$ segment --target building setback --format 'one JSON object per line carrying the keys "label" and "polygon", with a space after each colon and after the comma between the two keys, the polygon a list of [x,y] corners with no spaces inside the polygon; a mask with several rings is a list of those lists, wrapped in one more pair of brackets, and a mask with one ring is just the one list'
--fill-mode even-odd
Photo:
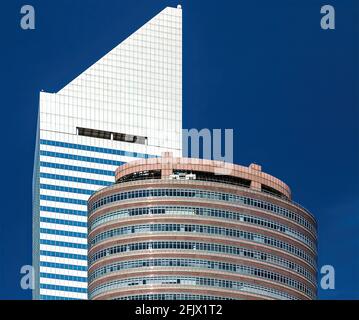
{"label": "building setback", "polygon": [[122,165],[116,171],[116,183],[93,194],[88,201],[89,289],[89,299],[143,299],[147,300],[214,299],[315,299],[317,294],[316,277],[317,242],[316,221],[312,214],[291,200],[291,192],[288,186],[278,179],[261,171],[261,166],[252,164],[248,167],[236,165],[226,165],[227,175],[217,174],[224,163],[216,161],[174,157],[169,153],[165,153],[162,158],[143,159]]}
{"label": "building setback", "polygon": [[33,299],[87,299],[87,200],[94,191],[114,183],[115,168],[134,159],[145,159],[159,156],[163,151],[170,151],[179,156],[182,152],[181,141],[182,119],[182,11],[180,7],[174,8],[167,7],[147,23],[63,88],[56,93],[41,92],[39,110],[33,180],[33,263],[35,270],[35,289],[33,293]]}

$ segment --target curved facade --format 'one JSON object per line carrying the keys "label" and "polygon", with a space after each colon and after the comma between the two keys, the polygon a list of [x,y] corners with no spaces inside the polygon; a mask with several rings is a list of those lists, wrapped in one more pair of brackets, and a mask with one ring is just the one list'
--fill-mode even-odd
{"label": "curved facade", "polygon": [[280,180],[261,171],[261,167],[253,164],[248,167],[226,164],[226,174],[220,174],[224,163],[210,160],[179,158],[174,158],[168,153],[161,158],[133,161],[118,168],[116,172],[116,184],[101,190],[91,196],[88,203],[89,219],[88,226],[89,258],[89,299],[96,299],[261,299],[316,299],[316,266],[317,250],[316,221],[312,214],[292,201],[289,187]]}

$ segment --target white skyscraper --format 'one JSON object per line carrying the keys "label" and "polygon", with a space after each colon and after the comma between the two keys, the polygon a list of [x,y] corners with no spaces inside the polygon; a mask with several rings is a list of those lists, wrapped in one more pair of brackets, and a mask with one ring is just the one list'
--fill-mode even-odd
{"label": "white skyscraper", "polygon": [[94,191],[115,182],[114,171],[119,165],[135,159],[159,156],[165,151],[172,151],[175,156],[181,156],[182,152],[181,132],[182,128],[182,9],[168,7],[63,88],[56,93],[40,92],[40,100],[33,182],[33,264],[35,268],[35,282],[34,299],[87,299],[87,200]]}

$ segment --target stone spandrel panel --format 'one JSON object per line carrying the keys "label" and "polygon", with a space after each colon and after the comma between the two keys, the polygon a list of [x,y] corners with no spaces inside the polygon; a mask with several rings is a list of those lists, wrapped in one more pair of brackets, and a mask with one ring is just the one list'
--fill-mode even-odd
{"label": "stone spandrel panel", "polygon": [[181,149],[182,109],[182,10],[168,7],[161,12],[86,70],[57,93],[48,95],[41,103],[42,130],[58,130],[65,133],[76,134],[76,126],[80,127],[124,133],[142,136],[148,136],[148,145]]}

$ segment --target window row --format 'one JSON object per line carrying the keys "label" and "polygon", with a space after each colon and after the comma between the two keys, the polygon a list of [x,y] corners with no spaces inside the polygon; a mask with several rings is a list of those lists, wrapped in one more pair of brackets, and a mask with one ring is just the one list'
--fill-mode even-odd
{"label": "window row", "polygon": [[104,175],[113,177],[115,175],[114,171],[84,167],[71,165],[65,164],[56,163],[40,161],[40,166],[43,167],[58,169],[74,171],[81,172],[96,174],[100,175]]}
{"label": "window row", "polygon": [[161,286],[165,285],[176,286],[196,286],[221,288],[225,289],[262,295],[277,299],[290,300],[297,300],[297,298],[285,292],[271,288],[247,283],[239,281],[235,281],[200,277],[182,276],[155,276],[153,277],[129,278],[116,280],[99,285],[89,292],[89,298],[93,298],[99,294],[118,289],[129,288],[136,286]]}
{"label": "window row", "polygon": [[97,163],[111,165],[116,166],[120,166],[124,164],[124,162],[120,161],[106,159],[93,157],[83,156],[79,155],[69,154],[57,152],[48,151],[40,150],[40,156],[52,157],[56,158],[74,160],[78,161],[82,161],[92,163]]}
{"label": "window row", "polygon": [[[205,251],[229,254],[239,256],[245,256],[252,257],[253,253],[245,251],[240,247],[228,245],[224,245],[213,243],[207,243],[188,241],[152,241],[150,242],[144,242],[134,243],[119,245],[101,250],[96,252],[89,257],[89,263],[92,264],[96,261],[102,258],[107,256],[114,255],[126,252],[136,251],[143,250],[191,250],[193,254],[193,250]],[[265,260],[266,256],[264,256],[262,260]]]}
{"label": "window row", "polygon": [[120,201],[139,198],[156,197],[182,197],[191,199],[192,198],[200,198],[237,203],[243,205],[263,209],[283,216],[304,226],[314,233],[315,233],[315,227],[307,220],[300,215],[285,208],[273,204],[269,202],[238,195],[226,193],[194,189],[145,189],[143,190],[138,190],[123,192],[104,197],[92,203],[89,207],[89,213],[91,213],[95,210],[107,204]]}
{"label": "window row", "polygon": [[249,232],[241,230],[221,227],[204,225],[188,224],[159,224],[149,223],[147,224],[134,225],[108,230],[100,233],[90,240],[90,245],[93,246],[99,242],[115,237],[125,235],[143,233],[174,232],[193,233],[197,233],[209,235],[215,235],[240,239],[256,242],[276,247],[291,253],[305,260],[313,265],[315,264],[315,260],[303,250],[297,248],[297,247],[280,240],[260,234]]}
{"label": "window row", "polygon": [[308,237],[294,229],[282,224],[270,220],[241,213],[218,209],[199,207],[185,207],[163,206],[156,207],[133,208],[124,209],[101,215],[94,219],[89,225],[90,231],[99,226],[107,222],[130,216],[163,214],[182,215],[195,215],[228,219],[258,225],[273,230],[285,233],[301,241],[316,251],[316,244]]}
{"label": "window row", "polygon": [[87,277],[83,277],[77,276],[60,274],[50,273],[40,272],[40,278],[55,279],[71,281],[80,282],[87,282]]}
{"label": "window row", "polygon": [[70,143],[50,140],[40,139],[40,144],[44,145],[60,147],[87,151],[102,153],[117,155],[124,156],[139,158],[143,158],[148,159],[146,158],[157,157],[155,156],[136,152],[132,152],[121,150],[99,147]]}
{"label": "window row", "polygon": [[44,261],[40,261],[40,266],[44,267],[53,268],[57,268],[69,270],[82,271],[87,271],[87,267],[83,266],[67,264],[62,263],[48,262]]}
{"label": "window row", "polygon": [[40,283],[40,289],[56,290],[61,291],[72,292],[83,293],[87,293],[87,289],[85,288],[76,287],[66,286],[51,284]]}
{"label": "window row", "polygon": [[148,294],[132,295],[128,295],[120,297],[115,298],[112,300],[234,300],[229,298],[219,296],[201,295],[194,294],[176,293],[163,293],[161,294]]}
{"label": "window row", "polygon": [[175,258],[169,259],[145,259],[119,262],[99,268],[89,275],[89,280],[90,282],[109,273],[136,268],[159,267],[173,268],[174,267],[183,267],[199,269],[207,269],[216,270],[257,277],[272,281],[279,282],[301,291],[313,298],[315,298],[315,292],[302,283],[277,273],[249,266],[229,263],[216,261],[212,261],[197,259],[183,259]]}

